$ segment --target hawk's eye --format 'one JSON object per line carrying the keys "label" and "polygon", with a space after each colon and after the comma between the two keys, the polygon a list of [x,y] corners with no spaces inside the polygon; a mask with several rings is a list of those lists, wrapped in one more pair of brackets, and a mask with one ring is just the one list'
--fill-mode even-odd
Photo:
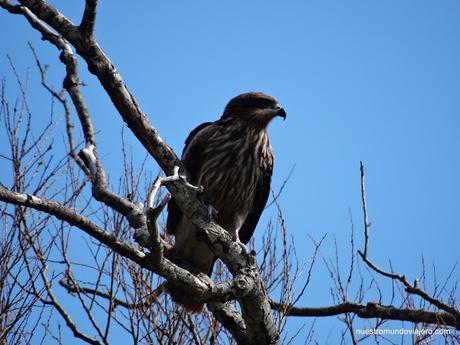
{"label": "hawk's eye", "polygon": [[252,105],[256,108],[261,109],[271,108],[273,105],[273,101],[268,99],[259,98],[254,100]]}

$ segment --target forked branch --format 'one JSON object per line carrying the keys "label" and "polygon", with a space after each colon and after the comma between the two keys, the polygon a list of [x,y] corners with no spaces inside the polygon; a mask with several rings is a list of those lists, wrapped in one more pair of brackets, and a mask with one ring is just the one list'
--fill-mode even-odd
{"label": "forked branch", "polygon": [[367,206],[366,202],[365,181],[365,174],[363,162],[360,162],[361,182],[361,187],[362,203],[364,223],[364,233],[365,239],[363,251],[358,250],[358,253],[366,264],[366,265],[379,274],[388,278],[398,281],[403,284],[407,293],[416,295],[427,301],[446,313],[443,314],[443,319],[447,318],[451,320],[450,325],[458,328],[460,324],[460,311],[438,299],[430,295],[419,287],[416,283],[412,284],[407,280],[406,276],[392,272],[384,270],[379,267],[370,260],[368,256],[369,236],[369,227]]}

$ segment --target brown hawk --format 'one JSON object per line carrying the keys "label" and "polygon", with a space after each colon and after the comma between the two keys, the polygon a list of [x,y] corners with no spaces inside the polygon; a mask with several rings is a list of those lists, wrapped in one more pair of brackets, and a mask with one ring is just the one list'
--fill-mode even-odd
{"label": "brown hawk", "polygon": [[[268,123],[277,116],[286,117],[286,113],[273,96],[258,92],[243,93],[232,99],[227,105],[221,118],[214,122],[203,123],[191,132],[185,142],[182,159],[187,179],[191,184],[203,186],[202,200],[217,211],[216,222],[234,238],[245,244],[250,240],[265,206],[269,195],[273,164],[273,154],[267,132]],[[201,271],[210,275],[215,258],[213,253],[206,244],[198,239],[193,225],[183,214],[172,198],[168,205],[167,232],[175,236],[175,254]],[[167,283],[167,289],[175,301],[191,311],[201,311],[203,304],[194,300],[183,288]]]}

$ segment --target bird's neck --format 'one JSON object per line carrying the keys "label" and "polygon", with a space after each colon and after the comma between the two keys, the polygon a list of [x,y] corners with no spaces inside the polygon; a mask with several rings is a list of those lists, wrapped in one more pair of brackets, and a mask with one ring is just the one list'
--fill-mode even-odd
{"label": "bird's neck", "polygon": [[233,129],[235,131],[240,132],[240,134],[246,133],[248,134],[252,134],[252,136],[265,135],[267,135],[267,131],[269,123],[267,122],[262,123],[256,122],[231,121],[228,122],[228,127]]}

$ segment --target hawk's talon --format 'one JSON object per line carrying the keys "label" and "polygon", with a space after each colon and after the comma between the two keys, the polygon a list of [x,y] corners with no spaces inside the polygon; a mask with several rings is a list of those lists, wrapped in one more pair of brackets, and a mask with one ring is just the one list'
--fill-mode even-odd
{"label": "hawk's talon", "polygon": [[238,233],[234,234],[236,235],[232,235],[232,239],[241,247],[242,253],[244,255],[248,254],[247,253],[247,250],[245,244],[242,243],[239,238]]}
{"label": "hawk's talon", "polygon": [[240,241],[238,233],[236,233],[231,235],[232,240],[238,244],[241,248],[243,255],[245,255],[247,254],[247,250],[245,244],[244,244]]}

